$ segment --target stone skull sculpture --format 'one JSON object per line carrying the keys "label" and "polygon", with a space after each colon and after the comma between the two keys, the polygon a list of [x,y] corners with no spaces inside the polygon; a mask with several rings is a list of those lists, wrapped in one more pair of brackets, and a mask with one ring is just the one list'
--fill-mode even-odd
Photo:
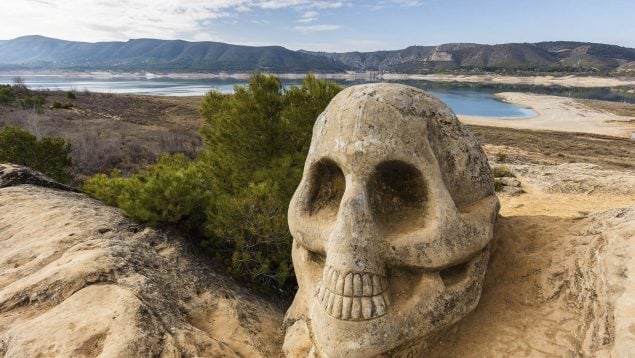
{"label": "stone skull sculpture", "polygon": [[287,355],[310,355],[332,357],[374,356],[413,344],[458,321],[473,309],[478,302],[489,254],[489,246],[499,205],[493,189],[493,180],[485,155],[474,137],[465,129],[446,105],[419,89],[399,84],[371,84],[349,87],[338,94],[316,121],[302,180],[289,206],[289,226],[294,239],[292,256],[299,289],[285,319],[286,332],[284,349]]}

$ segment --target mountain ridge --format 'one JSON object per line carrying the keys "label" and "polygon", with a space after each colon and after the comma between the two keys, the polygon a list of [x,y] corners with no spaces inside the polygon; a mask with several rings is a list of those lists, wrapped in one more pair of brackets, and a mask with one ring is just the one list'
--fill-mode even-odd
{"label": "mountain ridge", "polygon": [[568,41],[555,41],[531,43],[512,43],[489,45],[470,43],[450,43],[433,46],[410,46],[403,49],[362,52],[324,52],[301,50],[293,51],[281,46],[248,46],[209,41],[193,42],[182,40],[163,40],[146,38],[94,43],[62,40],[36,35],[29,35],[10,40],[0,40],[0,68],[64,70],[89,70],[191,72],[240,72],[263,71],[276,73],[283,72],[309,72],[379,71],[404,73],[467,72],[553,72],[576,73],[630,73],[635,66],[635,49],[608,44]]}

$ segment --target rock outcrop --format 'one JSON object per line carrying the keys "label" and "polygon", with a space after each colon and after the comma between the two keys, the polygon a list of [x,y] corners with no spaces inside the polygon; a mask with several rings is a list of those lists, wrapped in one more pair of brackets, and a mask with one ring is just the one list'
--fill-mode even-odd
{"label": "rock outcrop", "polygon": [[119,210],[102,204],[25,168],[6,165],[0,165],[0,268],[0,356],[5,357],[176,357],[279,356],[282,343],[281,321],[284,309],[240,287],[236,282],[213,269],[204,257],[199,257],[192,245],[177,235],[145,227],[123,217]]}

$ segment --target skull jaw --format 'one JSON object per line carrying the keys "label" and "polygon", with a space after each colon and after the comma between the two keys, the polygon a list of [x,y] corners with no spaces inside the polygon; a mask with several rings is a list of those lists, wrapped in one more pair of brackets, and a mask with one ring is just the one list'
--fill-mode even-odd
{"label": "skull jaw", "polygon": [[[327,313],[318,299],[313,296],[308,303],[309,330],[311,330],[315,345],[318,351],[328,357],[360,357],[373,356],[397,349],[402,346],[417,341],[424,340],[431,335],[457,322],[475,308],[479,300],[490,250],[489,245],[474,256],[466,265],[467,272],[463,279],[456,282],[441,280],[438,273],[423,274],[420,282],[408,291],[401,291],[396,287],[391,287],[390,292],[392,303],[383,316],[367,320],[354,321],[337,319]],[[389,280],[398,281],[396,277],[389,277]],[[393,286],[403,286],[402,282]]]}

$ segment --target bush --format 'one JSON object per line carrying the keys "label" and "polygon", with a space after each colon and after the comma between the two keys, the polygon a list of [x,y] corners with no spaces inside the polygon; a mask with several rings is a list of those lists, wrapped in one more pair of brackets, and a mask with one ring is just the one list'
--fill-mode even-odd
{"label": "bush", "polygon": [[97,174],[84,182],[83,189],[89,195],[109,205],[114,206],[118,206],[118,199],[121,194],[126,183],[126,179],[121,178],[121,171],[117,169],[114,169],[110,177],[104,174]]}
{"label": "bush", "polygon": [[136,174],[131,178],[121,178],[119,171],[115,170],[110,178],[103,174],[99,174],[87,180],[84,185],[84,190],[92,196],[110,205],[115,205],[120,207],[133,219],[154,225],[165,224],[178,224],[188,231],[195,231],[204,225],[204,212],[210,200],[209,193],[202,174],[194,162],[181,154],[165,155],[154,165]]}
{"label": "bush", "polygon": [[0,85],[0,104],[6,105],[12,103],[15,99],[15,94],[12,87],[9,85]]}
{"label": "bush", "polygon": [[111,177],[101,174],[93,177],[85,183],[84,188],[89,194],[110,204],[119,206],[132,218],[157,225],[172,224],[197,235],[202,235],[201,244],[212,256],[223,263],[234,276],[271,287],[280,287],[288,285],[293,272],[290,254],[292,239],[287,226],[287,212],[288,204],[300,180],[311,137],[313,123],[329,102],[341,89],[338,85],[307,76],[300,87],[294,87],[285,91],[277,77],[254,74],[247,87],[235,87],[235,93],[230,95],[212,91],[206,95],[200,109],[203,122],[200,132],[206,147],[193,162],[182,155],[165,156],[155,165],[127,179],[114,172]]}
{"label": "bush", "polygon": [[288,204],[300,180],[315,120],[329,102],[341,89],[338,85],[307,76],[300,87],[294,87],[285,92],[277,77],[257,74],[251,78],[248,88],[237,87],[234,95],[230,96],[213,91],[207,95],[201,107],[203,122],[201,134],[207,147],[200,157],[200,161],[210,175],[210,181],[215,200],[208,211],[207,236],[206,245],[222,252],[230,271],[236,275],[269,285],[282,286],[293,273],[290,255],[292,239],[287,226],[287,212]]}
{"label": "bush", "polygon": [[515,177],[515,176],[507,166],[500,166],[492,169],[492,173],[495,178],[506,177]]}
{"label": "bush", "polygon": [[67,91],[66,93],[66,97],[69,99],[76,99],[76,95],[75,95],[74,91]]}
{"label": "bush", "polygon": [[73,104],[71,103],[62,103],[55,101],[51,107],[51,108],[56,109],[69,109],[73,107]]}
{"label": "bush", "polygon": [[30,167],[41,172],[62,183],[68,183],[70,179],[71,158],[70,158],[71,146],[59,137],[45,137],[39,140],[29,132],[19,128],[11,126],[5,126],[0,131],[0,162],[9,162]]}

